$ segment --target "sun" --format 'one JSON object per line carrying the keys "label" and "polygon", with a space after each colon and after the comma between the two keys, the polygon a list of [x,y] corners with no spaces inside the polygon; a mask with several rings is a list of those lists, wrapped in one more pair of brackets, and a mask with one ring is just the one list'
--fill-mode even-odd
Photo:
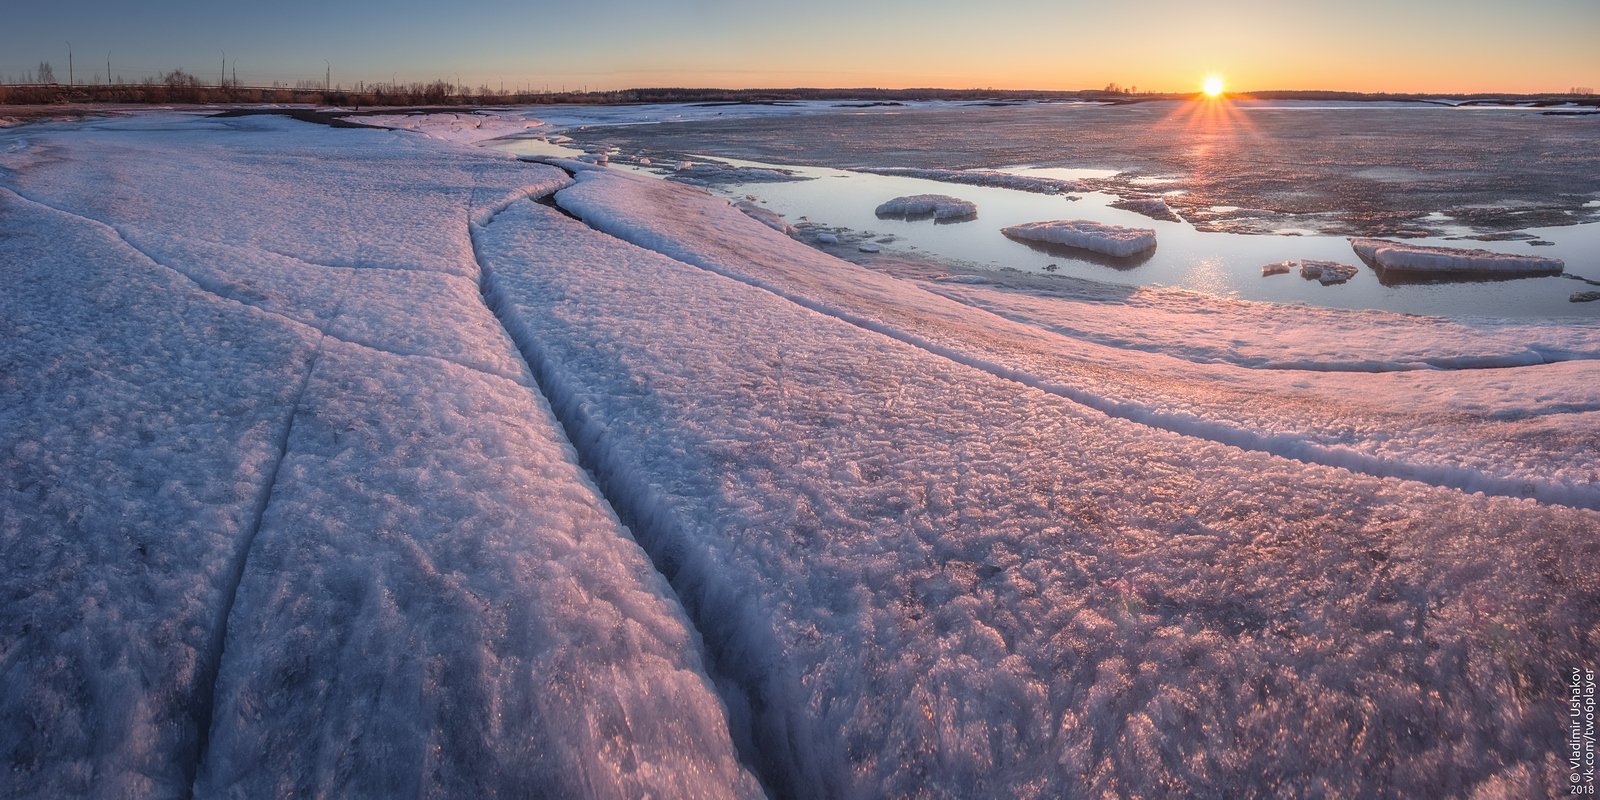
{"label": "sun", "polygon": [[1210,75],[1203,80],[1202,90],[1205,95],[1213,98],[1218,97],[1224,92],[1224,83],[1221,75]]}

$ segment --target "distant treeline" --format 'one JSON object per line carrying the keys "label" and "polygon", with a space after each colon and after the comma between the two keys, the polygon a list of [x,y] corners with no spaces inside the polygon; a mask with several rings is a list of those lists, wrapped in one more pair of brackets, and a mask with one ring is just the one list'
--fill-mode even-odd
{"label": "distant treeline", "polygon": [[[304,104],[348,107],[425,105],[462,107],[502,105],[654,103],[779,103],[789,101],[892,102],[931,100],[1007,103],[1033,100],[1135,102],[1192,97],[1185,93],[1138,93],[1112,86],[1099,90],[1061,91],[920,88],[901,89],[851,88],[726,89],[678,87],[632,89],[600,92],[509,92],[484,86],[468,87],[444,80],[403,84],[358,85],[355,89],[324,88],[313,85],[252,87],[229,83],[204,85],[194,76],[178,69],[157,79],[125,84],[64,85],[55,83],[0,84],[0,104],[27,105],[116,103],[121,104]],[[1265,91],[1233,95],[1268,100],[1427,101],[1448,98],[1456,102],[1510,102],[1552,105],[1569,101],[1600,108],[1600,98],[1590,94],[1507,95],[1503,94],[1397,94],[1318,91]]]}
{"label": "distant treeline", "polygon": [[162,80],[125,84],[66,85],[58,84],[0,84],[0,104],[19,105],[82,104],[300,104],[350,106],[471,106],[517,104],[576,103],[600,104],[626,101],[612,99],[618,93],[520,93],[496,91],[483,87],[474,89],[444,81],[404,84],[386,84],[354,89],[296,86],[254,87],[230,84],[202,85],[189,76],[179,74]]}
{"label": "distant treeline", "polygon": [[1275,90],[1271,91],[1256,91],[1237,96],[1266,100],[1407,101],[1432,102],[1442,100],[1449,100],[1456,104],[1500,104],[1511,103],[1547,106],[1568,103],[1589,106],[1600,107],[1600,97],[1588,92],[1532,94],[1478,93],[1469,94],[1431,93],[1368,93],[1302,90]]}
{"label": "distant treeline", "polygon": [[228,84],[202,85],[192,76],[180,71],[140,83],[105,85],[20,84],[0,85],[0,103],[44,105],[62,103],[216,103],[284,103],[350,106],[385,106],[408,105],[457,106],[564,104],[673,103],[755,103],[818,100],[886,102],[925,100],[982,101],[1068,100],[1107,100],[1122,102],[1161,97],[1095,90],[1069,92],[977,89],[956,90],[932,88],[904,89],[853,88],[837,89],[794,88],[782,89],[645,88],[610,91],[517,92],[462,86],[443,79],[425,83],[361,85],[354,89],[295,86],[252,87]]}

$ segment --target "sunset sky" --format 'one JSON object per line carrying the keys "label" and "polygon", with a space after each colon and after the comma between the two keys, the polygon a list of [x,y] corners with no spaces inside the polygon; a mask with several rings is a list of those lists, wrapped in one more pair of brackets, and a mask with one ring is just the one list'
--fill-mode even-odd
{"label": "sunset sky", "polygon": [[108,50],[112,75],[133,81],[181,67],[209,82],[219,77],[224,56],[246,85],[320,80],[330,63],[335,84],[444,79],[496,88],[611,89],[642,86],[1099,88],[1109,82],[1161,91],[1193,91],[1210,72],[1225,75],[1231,89],[1331,89],[1361,91],[1546,92],[1600,84],[1600,3],[1593,0],[1524,0],[1520,2],[1347,0],[1341,3],[1151,1],[1136,5],[1038,0],[999,0],[984,4],[941,0],[823,1],[782,5],[729,0],[691,0],[669,5],[645,0],[435,2],[431,1],[230,3],[157,0],[136,4],[100,0],[92,3],[13,3],[0,30],[0,77],[11,83],[49,60],[60,82],[68,78],[68,40],[77,82],[104,81]]}

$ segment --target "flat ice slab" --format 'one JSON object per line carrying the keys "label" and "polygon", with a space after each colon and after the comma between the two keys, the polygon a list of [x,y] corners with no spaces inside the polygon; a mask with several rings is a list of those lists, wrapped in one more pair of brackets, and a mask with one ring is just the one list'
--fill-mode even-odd
{"label": "flat ice slab", "polygon": [[1114,257],[1130,257],[1153,249],[1156,245],[1155,231],[1149,229],[1125,227],[1084,220],[1058,220],[1031,223],[1003,228],[1002,233],[1013,238],[1071,246]]}
{"label": "flat ice slab", "polygon": [[1351,238],[1352,247],[1359,256],[1380,269],[1410,272],[1446,274],[1473,274],[1478,273],[1538,275],[1559,274],[1564,271],[1564,262],[1558,259],[1540,256],[1507,254],[1474,248],[1455,248],[1415,245],[1368,238]]}
{"label": "flat ice slab", "polygon": [[935,194],[920,194],[894,198],[878,206],[874,212],[879,216],[927,217],[931,215],[935,220],[956,219],[975,216],[978,209],[973,202],[945,195]]}

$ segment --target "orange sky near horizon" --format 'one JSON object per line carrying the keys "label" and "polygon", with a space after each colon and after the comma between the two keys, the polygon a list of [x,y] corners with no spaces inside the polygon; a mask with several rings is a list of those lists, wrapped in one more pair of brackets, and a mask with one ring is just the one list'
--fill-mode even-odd
{"label": "orange sky near horizon", "polygon": [[[1198,3],[1157,0],[1138,12],[1101,8],[1082,10],[1059,4],[1014,2],[1034,24],[990,22],[984,33],[984,16],[934,10],[920,18],[823,31],[807,20],[794,23],[782,41],[744,40],[732,33],[692,57],[692,69],[628,71],[627,66],[673,62],[665,43],[646,47],[595,81],[618,86],[699,85],[753,88],[779,85],[980,88],[1069,90],[1101,87],[1110,82],[1162,92],[1192,92],[1208,74],[1223,74],[1230,91],[1291,89],[1372,92],[1564,92],[1574,86],[1600,84],[1600,50],[1593,42],[1600,29],[1600,2],[1413,2],[1397,8],[1391,3],[1351,0],[1334,7],[1295,8],[1273,3]],[[828,56],[784,45],[795,40],[825,43]]]}
{"label": "orange sky near horizon", "polygon": [[744,88],[819,87],[929,87],[1063,90],[1098,89],[1110,82],[1153,91],[1194,92],[1207,74],[1223,74],[1231,91],[1284,89],[1422,93],[1547,93],[1600,84],[1600,0],[1404,0],[1345,0],[1339,3],[1302,4],[1261,0],[1144,0],[1135,5],[1067,0],[871,0],[823,0],[783,5],[727,0],[589,0],[580,8],[554,0],[484,0],[464,5],[415,0],[329,4],[320,0],[279,0],[267,14],[257,4],[218,4],[189,0],[150,0],[136,7],[112,0],[83,0],[88,5],[22,4],[0,25],[0,79],[16,82],[49,60],[59,80],[67,78],[68,41],[77,49],[78,81],[95,83],[110,59],[113,74],[134,81],[181,67],[207,81],[220,74],[224,60],[245,84],[320,82],[328,72],[339,85],[445,80],[492,88],[594,90],[672,86]]}

